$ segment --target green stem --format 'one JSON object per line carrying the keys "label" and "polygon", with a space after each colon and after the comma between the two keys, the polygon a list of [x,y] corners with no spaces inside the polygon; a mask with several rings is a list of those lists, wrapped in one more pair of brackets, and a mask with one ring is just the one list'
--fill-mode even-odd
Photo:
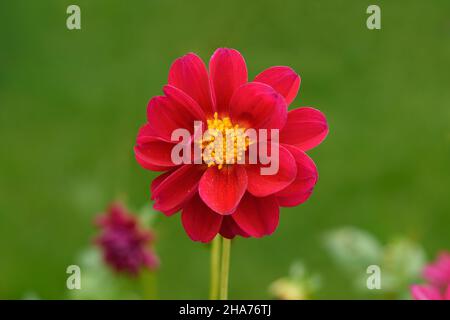
{"label": "green stem", "polygon": [[211,246],[211,250],[210,273],[210,300],[217,300],[218,297],[219,287],[220,261],[220,253],[221,237],[217,235],[213,240]]}
{"label": "green stem", "polygon": [[220,292],[220,299],[223,300],[227,300],[228,298],[228,284],[229,274],[230,260],[231,240],[229,239],[223,238],[222,252],[221,271]]}
{"label": "green stem", "polygon": [[145,270],[146,271],[142,271],[141,278],[143,295],[145,300],[153,300],[157,299],[157,277],[155,272],[153,272]]}

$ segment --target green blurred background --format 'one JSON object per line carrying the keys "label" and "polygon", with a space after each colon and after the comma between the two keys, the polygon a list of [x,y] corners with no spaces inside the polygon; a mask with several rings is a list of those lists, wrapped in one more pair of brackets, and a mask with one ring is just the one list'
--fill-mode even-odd
{"label": "green blurred background", "polygon": [[[320,238],[325,231],[345,225],[353,225],[369,231],[383,241],[399,236],[411,237],[423,245],[430,259],[438,249],[450,248],[450,73],[450,1],[318,1],[173,1],[121,1],[117,0],[35,1],[1,1],[0,8],[0,138],[2,148],[0,161],[0,298],[22,298],[28,294],[43,298],[65,298],[66,268],[90,242],[95,232],[91,220],[114,198],[123,197],[132,208],[139,208],[149,201],[149,185],[154,174],[140,168],[135,162],[132,150],[138,128],[145,122],[146,104],[152,96],[160,94],[172,60],[190,51],[197,52],[206,62],[217,47],[234,47],[246,57],[250,78],[271,65],[289,65],[302,76],[301,92],[291,107],[310,105],[324,111],[331,129],[327,140],[310,154],[318,166],[320,179],[313,195],[307,203],[296,208],[283,209],[279,228],[274,235],[263,239],[239,239],[233,243],[230,292],[230,298],[269,298],[267,288],[272,281],[286,274],[292,261],[300,259],[323,277],[323,287],[319,294],[320,298],[368,298],[371,294],[349,290],[348,280],[325,252]],[[162,261],[158,282],[161,298],[207,298],[209,253],[206,246],[190,241],[182,228],[179,216],[165,218],[161,216],[156,223],[158,237],[157,250]],[[82,30],[66,30],[66,8],[70,3],[81,6]],[[371,31],[366,28],[366,9],[369,4],[381,5],[382,29]]]}

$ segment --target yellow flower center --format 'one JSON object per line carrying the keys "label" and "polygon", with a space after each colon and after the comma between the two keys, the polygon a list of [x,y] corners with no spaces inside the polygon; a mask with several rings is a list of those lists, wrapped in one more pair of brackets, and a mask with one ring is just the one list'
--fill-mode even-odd
{"label": "yellow flower center", "polygon": [[201,145],[203,162],[207,164],[210,167],[218,164],[218,169],[222,169],[224,164],[233,164],[239,162],[244,159],[245,153],[249,144],[249,139],[245,134],[245,129],[240,127],[237,124],[233,125],[229,117],[219,118],[217,112],[214,113],[214,118],[207,120],[208,127],[203,135],[203,139],[197,142]]}

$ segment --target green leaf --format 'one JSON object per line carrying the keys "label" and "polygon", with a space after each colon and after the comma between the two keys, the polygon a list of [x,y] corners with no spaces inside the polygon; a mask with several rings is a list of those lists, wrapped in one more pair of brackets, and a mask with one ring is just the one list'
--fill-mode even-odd
{"label": "green leaf", "polygon": [[369,265],[376,264],[381,260],[382,254],[382,246],[372,235],[365,231],[352,227],[344,227],[332,231],[326,234],[324,238],[325,245],[332,257],[338,265],[348,272],[354,273],[355,271],[360,272],[364,272]]}

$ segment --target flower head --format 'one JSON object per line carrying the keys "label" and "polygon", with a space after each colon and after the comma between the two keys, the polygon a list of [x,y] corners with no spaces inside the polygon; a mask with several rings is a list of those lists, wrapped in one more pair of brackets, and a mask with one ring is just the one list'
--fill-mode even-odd
{"label": "flower head", "polygon": [[[147,122],[139,131],[134,151],[138,163],[146,169],[164,172],[151,183],[151,197],[155,201],[154,208],[169,216],[181,210],[182,223],[189,237],[194,241],[209,242],[219,233],[226,238],[232,238],[238,235],[245,237],[260,237],[272,234],[278,225],[280,207],[298,206],[309,198],[317,181],[318,176],[315,164],[305,153],[322,142],[328,133],[328,126],[324,115],[314,108],[303,107],[288,112],[288,107],[297,95],[301,79],[290,67],[278,66],[267,69],[248,82],[246,63],[240,53],[233,49],[220,48],[216,50],[209,62],[209,72],[203,62],[196,54],[190,53],[175,60],[169,71],[168,84],[163,87],[164,95],[151,98],[147,110]],[[192,162],[179,162],[174,160],[174,150],[178,150],[178,140],[173,140],[173,134],[179,129],[187,130],[190,137],[183,145],[188,146],[182,157],[193,158]],[[277,156],[275,170],[269,174],[262,173],[272,165],[266,161],[269,154]],[[259,158],[254,161],[245,161],[255,150],[259,150]],[[261,157],[261,142],[267,143],[266,158]]]}
{"label": "flower head", "polygon": [[96,244],[102,249],[104,261],[117,272],[124,272],[136,276],[143,267],[154,271],[159,266],[159,262],[158,258],[149,246],[154,237],[152,233],[148,230],[141,229],[136,218],[126,210],[122,204],[118,203],[114,203],[109,208],[107,212],[96,219],[96,224],[100,227],[101,231],[100,235],[95,240]]}

